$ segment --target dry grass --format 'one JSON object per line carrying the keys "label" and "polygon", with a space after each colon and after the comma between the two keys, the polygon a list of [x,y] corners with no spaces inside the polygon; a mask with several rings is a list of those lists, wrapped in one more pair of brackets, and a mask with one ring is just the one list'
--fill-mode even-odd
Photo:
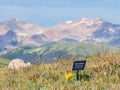
{"label": "dry grass", "polygon": [[80,75],[80,80],[78,81],[76,81],[76,75],[74,71],[73,73],[73,77],[72,77],[67,80],[65,79],[65,75],[70,72],[72,72],[71,70],[73,62],[75,61],[71,60],[67,60],[61,61],[57,63],[49,64],[45,64],[33,65],[32,67],[20,69],[19,71],[13,71],[9,70],[6,68],[0,68],[0,90],[119,90],[120,88],[120,55],[118,54],[114,54],[116,55],[109,54],[111,55],[106,55],[98,57],[92,57],[88,59],[87,58],[87,62],[85,70],[80,72],[79,77]]}

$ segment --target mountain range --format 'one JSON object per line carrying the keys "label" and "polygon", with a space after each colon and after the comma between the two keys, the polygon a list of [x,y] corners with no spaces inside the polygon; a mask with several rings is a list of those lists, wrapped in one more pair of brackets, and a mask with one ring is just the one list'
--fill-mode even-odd
{"label": "mountain range", "polygon": [[32,45],[37,46],[46,45],[52,43],[65,41],[63,42],[85,42],[100,43],[107,44],[115,46],[120,46],[120,25],[111,23],[98,18],[97,19],[83,18],[82,19],[71,21],[67,21],[52,27],[48,28],[43,27],[35,24],[30,23],[17,19],[13,19],[6,21],[0,23],[0,50],[3,50],[4,48],[8,48],[20,46]]}

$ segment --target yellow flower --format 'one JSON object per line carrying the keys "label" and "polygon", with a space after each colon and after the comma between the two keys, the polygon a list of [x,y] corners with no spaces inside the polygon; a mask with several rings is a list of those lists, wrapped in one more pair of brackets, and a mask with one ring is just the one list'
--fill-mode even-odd
{"label": "yellow flower", "polygon": [[74,73],[69,73],[65,75],[66,80],[67,80],[74,75],[72,74]]}

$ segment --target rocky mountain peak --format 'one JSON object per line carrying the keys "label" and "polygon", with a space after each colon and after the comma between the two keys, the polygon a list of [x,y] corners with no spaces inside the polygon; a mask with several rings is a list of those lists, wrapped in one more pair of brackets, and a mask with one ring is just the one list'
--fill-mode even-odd
{"label": "rocky mountain peak", "polygon": [[[31,44],[40,45],[45,44],[49,42],[49,43],[54,41],[57,42],[62,40],[67,41],[78,41],[83,42],[81,41],[90,42],[100,42],[105,43],[114,42],[114,39],[119,38],[120,34],[120,25],[113,24],[105,21],[102,19],[98,18],[94,19],[86,18],[81,18],[83,19],[74,20],[70,20],[62,23],[53,27],[46,29],[41,27],[41,26],[27,22],[21,21],[23,20],[15,19],[11,19],[0,24],[0,33],[1,35],[0,40],[4,40],[2,39],[5,38],[8,36],[13,37],[11,36],[15,36],[15,37],[18,42],[26,45]],[[13,40],[12,38],[11,41]],[[3,43],[2,45],[4,46]],[[5,37],[4,36],[5,34]]]}

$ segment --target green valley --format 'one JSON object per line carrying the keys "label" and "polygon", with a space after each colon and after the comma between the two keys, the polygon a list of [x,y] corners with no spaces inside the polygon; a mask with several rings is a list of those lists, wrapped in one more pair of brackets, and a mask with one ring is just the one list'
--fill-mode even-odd
{"label": "green valley", "polygon": [[19,47],[14,49],[8,50],[7,53],[1,55],[1,57],[6,58],[12,60],[10,59],[20,58],[26,61],[27,62],[29,61],[35,63],[47,63],[56,62],[62,59],[71,58],[87,58],[93,56],[98,56],[106,54],[115,53],[120,51],[120,49],[118,48],[107,45],[101,44],[84,43],[80,43],[76,42],[77,43],[63,42],[58,42],[56,43],[44,45],[40,47],[26,46]]}

